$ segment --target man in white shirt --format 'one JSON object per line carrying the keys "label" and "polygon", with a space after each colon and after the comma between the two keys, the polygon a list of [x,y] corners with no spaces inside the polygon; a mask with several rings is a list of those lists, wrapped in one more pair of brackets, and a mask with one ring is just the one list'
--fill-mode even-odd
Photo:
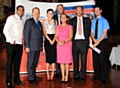
{"label": "man in white shirt", "polygon": [[[86,67],[87,53],[89,44],[90,28],[91,24],[91,20],[89,18],[81,16],[83,15],[83,7],[81,6],[77,6],[76,9],[76,14],[77,16],[71,19],[70,18],[70,23],[73,27],[73,48],[72,52],[73,50],[73,54],[74,70],[74,80],[77,80],[79,77],[83,83],[85,81]],[[81,56],[81,68],[79,72],[79,69],[79,53]]]}
{"label": "man in white shirt", "polygon": [[20,81],[20,77],[19,73],[21,60],[23,45],[22,47],[22,34],[24,25],[24,21],[22,17],[23,17],[24,13],[24,7],[22,5],[18,5],[20,6],[17,6],[16,14],[14,15],[9,16],[6,21],[6,23],[4,27],[3,32],[6,38],[6,44],[7,56],[6,71],[6,84],[8,88],[13,88],[12,81],[12,66],[14,62],[14,83],[16,83],[21,85],[25,84],[24,83]]}

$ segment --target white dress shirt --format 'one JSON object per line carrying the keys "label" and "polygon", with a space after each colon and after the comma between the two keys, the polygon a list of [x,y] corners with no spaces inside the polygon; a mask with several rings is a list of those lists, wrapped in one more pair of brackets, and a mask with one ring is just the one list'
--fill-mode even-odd
{"label": "white dress shirt", "polygon": [[83,17],[82,16],[80,17],[81,23],[82,28],[81,26],[82,30],[81,28],[82,32],[82,34],[80,34],[78,33],[78,29],[79,25],[78,27],[79,21],[79,17],[77,17],[77,27],[75,36],[75,40],[79,40],[80,39],[84,40],[85,39],[83,27]]}
{"label": "white dress shirt", "polygon": [[6,23],[4,27],[3,32],[6,38],[6,42],[10,43],[11,44],[15,43],[14,42],[15,40],[16,44],[22,44],[22,36],[24,24],[24,20],[22,19],[21,21],[20,18],[17,14],[14,15],[12,15],[7,18]]}
{"label": "white dress shirt", "polygon": [[58,14],[58,25],[62,24],[60,22],[60,14]]}

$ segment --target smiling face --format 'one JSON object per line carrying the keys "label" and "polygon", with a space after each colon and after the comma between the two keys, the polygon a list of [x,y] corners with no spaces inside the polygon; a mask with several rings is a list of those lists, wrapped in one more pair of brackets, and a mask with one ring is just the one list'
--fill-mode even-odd
{"label": "smiling face", "polygon": [[80,6],[76,8],[77,17],[78,15],[79,17],[83,15],[83,8]]}
{"label": "smiling face", "polygon": [[68,21],[66,14],[62,14],[60,20],[61,18],[61,23],[67,23],[67,19]]}
{"label": "smiling face", "polygon": [[98,7],[97,6],[94,10],[94,12],[97,17],[101,16],[102,10]]}
{"label": "smiling face", "polygon": [[52,19],[54,14],[53,11],[48,11],[47,16],[47,17]]}
{"label": "smiling face", "polygon": [[40,15],[40,10],[36,8],[35,7],[32,11],[32,15],[34,19],[38,19]]}
{"label": "smiling face", "polygon": [[24,14],[24,8],[23,7],[19,7],[16,12],[18,16],[22,17]]}
{"label": "smiling face", "polygon": [[62,5],[59,5],[57,8],[57,13],[60,14],[64,13],[64,9]]}

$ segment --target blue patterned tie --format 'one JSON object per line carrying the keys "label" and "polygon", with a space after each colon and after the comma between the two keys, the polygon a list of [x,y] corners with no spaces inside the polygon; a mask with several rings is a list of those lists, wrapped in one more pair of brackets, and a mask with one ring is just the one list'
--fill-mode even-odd
{"label": "blue patterned tie", "polygon": [[40,24],[38,20],[36,20],[36,23],[39,28],[40,28]]}

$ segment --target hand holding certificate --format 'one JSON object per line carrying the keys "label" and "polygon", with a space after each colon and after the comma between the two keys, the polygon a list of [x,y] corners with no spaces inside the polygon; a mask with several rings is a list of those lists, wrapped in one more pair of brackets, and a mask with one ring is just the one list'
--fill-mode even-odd
{"label": "hand holding certificate", "polygon": [[101,53],[101,50],[96,47],[94,48],[92,44],[90,42],[89,46],[95,51],[99,54]]}

